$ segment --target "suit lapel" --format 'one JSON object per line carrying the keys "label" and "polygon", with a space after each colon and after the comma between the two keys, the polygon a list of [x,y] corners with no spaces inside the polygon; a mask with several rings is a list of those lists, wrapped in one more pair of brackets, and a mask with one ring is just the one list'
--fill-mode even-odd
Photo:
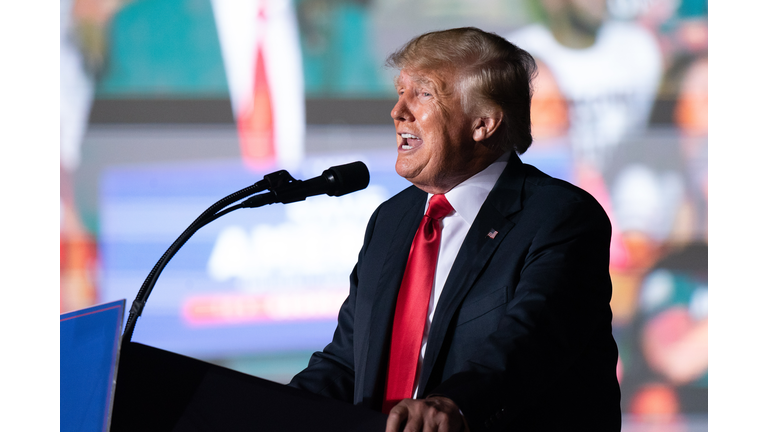
{"label": "suit lapel", "polygon": [[366,353],[361,361],[364,371],[362,375],[363,381],[361,398],[370,400],[364,404],[378,409],[382,402],[392,324],[397,297],[413,239],[424,213],[427,194],[422,192],[404,210],[400,217],[396,217],[386,222],[394,225],[384,232],[393,232],[391,241],[377,283],[375,297],[370,315]]}
{"label": "suit lapel", "polygon": [[419,384],[419,398],[423,396],[452,318],[456,313],[464,298],[474,283],[480,272],[491,258],[504,238],[514,226],[510,216],[520,211],[522,207],[521,197],[524,178],[524,171],[520,159],[513,153],[510,157],[510,161],[479,211],[461,247],[448,277],[437,305],[429,336]]}

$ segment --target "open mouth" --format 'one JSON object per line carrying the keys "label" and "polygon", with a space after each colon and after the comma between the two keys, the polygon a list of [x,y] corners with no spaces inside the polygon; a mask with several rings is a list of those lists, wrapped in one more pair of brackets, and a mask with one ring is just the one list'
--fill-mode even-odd
{"label": "open mouth", "polygon": [[400,135],[403,139],[401,143],[401,148],[404,150],[409,150],[414,148],[418,146],[422,143],[422,139],[416,136],[409,133],[401,133]]}

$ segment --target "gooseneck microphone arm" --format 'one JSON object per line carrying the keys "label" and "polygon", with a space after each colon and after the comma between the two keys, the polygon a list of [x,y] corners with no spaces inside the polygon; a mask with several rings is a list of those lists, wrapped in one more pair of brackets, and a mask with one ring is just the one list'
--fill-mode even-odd
{"label": "gooseneck microphone arm", "polygon": [[[204,211],[172,244],[161,257],[147,276],[131,306],[122,342],[126,345],[131,340],[136,323],[161,272],[176,253],[197,230],[222,216],[240,208],[254,208],[279,202],[286,204],[303,200],[308,197],[325,193],[330,196],[339,196],[362,189],[368,186],[370,176],[367,167],[361,162],[354,162],[349,164],[331,167],[319,176],[305,181],[295,180],[285,169],[264,176],[263,180],[225,197]],[[270,192],[252,196],[265,190]],[[238,204],[232,205],[241,200],[245,200]]]}

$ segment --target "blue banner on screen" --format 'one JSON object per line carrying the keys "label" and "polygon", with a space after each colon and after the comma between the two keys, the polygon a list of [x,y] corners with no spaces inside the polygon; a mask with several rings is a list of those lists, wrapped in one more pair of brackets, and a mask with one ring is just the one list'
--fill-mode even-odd
{"label": "blue banner on screen", "polygon": [[110,413],[113,397],[119,345],[125,306],[125,299],[60,315],[60,427],[62,431],[108,431]]}
{"label": "blue banner on screen", "polygon": [[305,180],[317,176],[329,167],[358,160],[365,162],[372,174],[369,188],[341,197],[317,196],[289,205],[276,204],[255,209],[243,209],[225,216],[198,231],[172,260],[161,275],[137,324],[132,340],[183,354],[207,358],[252,353],[320,349],[331,339],[339,307],[348,293],[348,276],[356,261],[368,219],[379,204],[410,184],[394,173],[394,154],[369,153],[308,158],[297,167],[278,167],[262,172],[249,171],[240,161],[209,162],[126,167],[109,171],[103,178],[101,196],[102,298],[134,298],[144,279],[165,250],[196,217],[218,200],[263,178],[265,174],[284,168],[295,178]]}

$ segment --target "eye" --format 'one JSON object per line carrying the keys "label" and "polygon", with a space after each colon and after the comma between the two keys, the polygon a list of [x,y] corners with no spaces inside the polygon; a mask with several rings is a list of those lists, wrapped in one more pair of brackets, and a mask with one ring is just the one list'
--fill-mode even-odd
{"label": "eye", "polygon": [[423,98],[424,97],[431,97],[432,95],[431,93],[424,91],[422,93]]}

